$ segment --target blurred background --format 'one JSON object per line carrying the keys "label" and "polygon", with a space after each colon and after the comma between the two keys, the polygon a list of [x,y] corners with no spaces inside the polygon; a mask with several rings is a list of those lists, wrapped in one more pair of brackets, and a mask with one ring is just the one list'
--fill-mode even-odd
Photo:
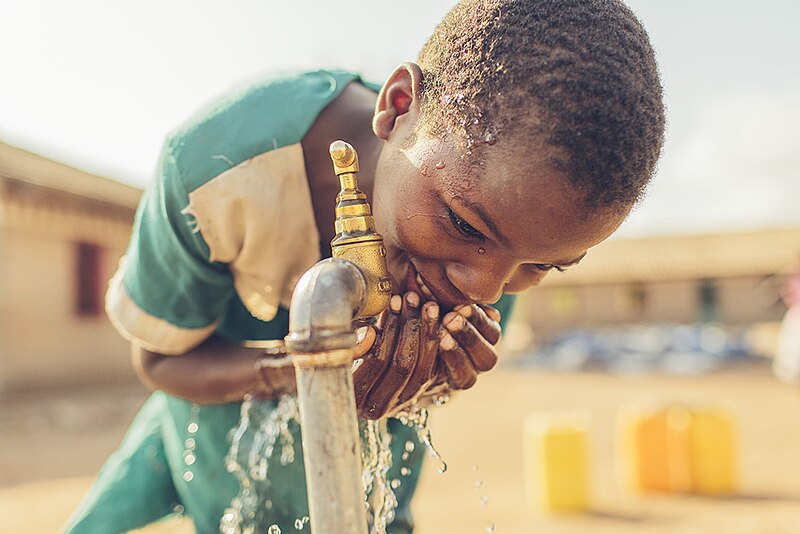
{"label": "blurred background", "polygon": [[[434,440],[451,469],[440,475],[429,464],[415,504],[420,532],[796,532],[800,521],[800,405],[797,386],[775,379],[770,369],[788,305],[780,293],[800,267],[800,34],[796,30],[800,4],[789,1],[707,0],[703,2],[634,0],[627,2],[648,29],[661,67],[668,111],[667,140],[657,175],[645,200],[612,239],[593,250],[577,270],[555,274],[521,298],[503,344],[503,363],[470,391],[435,411],[431,425]],[[126,246],[136,204],[154,166],[162,139],[179,122],[221,93],[270,72],[325,67],[348,68],[381,82],[399,62],[412,59],[453,0],[297,2],[175,0],[128,2],[30,0],[0,3],[0,494],[0,532],[55,532],[65,521],[147,394],[131,371],[127,348],[103,313],[103,290]],[[677,465],[674,457],[642,458],[641,445],[653,436],[647,424],[675,406],[718,414],[709,438],[688,438],[732,458],[715,477],[730,483],[724,491],[698,491],[693,483],[659,485],[632,480],[657,464]],[[561,514],[547,476],[561,465],[583,465],[568,496],[587,496],[577,513]],[[547,455],[547,444],[566,427],[580,447],[560,461]],[[149,530],[189,532],[186,521],[175,520]],[[669,424],[657,431],[682,433]]]}

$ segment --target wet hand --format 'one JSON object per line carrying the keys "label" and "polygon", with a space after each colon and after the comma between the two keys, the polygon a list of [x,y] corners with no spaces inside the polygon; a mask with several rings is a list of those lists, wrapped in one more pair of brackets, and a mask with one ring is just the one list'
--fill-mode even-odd
{"label": "wet hand", "polygon": [[377,329],[370,328],[363,340],[356,346],[356,357],[363,357],[362,363],[354,373],[356,402],[359,413],[362,417],[373,419],[395,414],[412,402],[446,393],[448,389],[466,389],[474,385],[478,374],[489,370],[497,363],[497,355],[494,347],[500,338],[499,313],[492,307],[475,305],[458,307],[440,320],[438,303],[429,300],[420,307],[419,295],[409,291],[402,298],[398,295],[393,296],[388,309],[380,316]]}
{"label": "wet hand", "polygon": [[362,362],[353,375],[354,380],[356,405],[360,416],[371,420],[396,413],[405,405],[427,389],[435,379],[440,326],[439,305],[433,301],[426,302],[421,306],[420,296],[414,292],[407,292],[404,296],[394,295],[390,301],[389,308],[380,315],[376,328],[369,327],[366,336],[356,345],[355,358],[362,358]]}
{"label": "wet hand", "polygon": [[501,337],[500,314],[496,309],[490,306],[472,304],[467,306],[459,306],[444,316],[442,333],[439,345],[439,354],[448,383],[454,389],[459,390],[468,389],[474,385],[479,374],[490,370],[496,365],[498,357],[495,347]]}

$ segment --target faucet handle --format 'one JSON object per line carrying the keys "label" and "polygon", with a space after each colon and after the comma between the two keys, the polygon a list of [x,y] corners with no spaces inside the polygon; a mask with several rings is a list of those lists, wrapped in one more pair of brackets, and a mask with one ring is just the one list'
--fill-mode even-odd
{"label": "faucet handle", "polygon": [[330,145],[329,152],[334,165],[334,169],[337,177],[344,173],[359,173],[358,157],[354,148],[348,143],[341,140],[337,140]]}

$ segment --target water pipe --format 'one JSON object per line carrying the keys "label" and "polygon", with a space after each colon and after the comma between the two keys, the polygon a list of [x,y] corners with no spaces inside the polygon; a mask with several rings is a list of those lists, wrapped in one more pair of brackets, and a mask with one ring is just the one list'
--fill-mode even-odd
{"label": "water pipe", "polygon": [[335,229],[337,234],[331,242],[333,258],[320,261],[300,278],[292,296],[286,345],[295,364],[311,528],[315,534],[367,534],[365,502],[361,481],[361,458],[352,375],[353,348],[355,344],[354,321],[367,319],[378,314],[387,307],[392,288],[386,265],[386,253],[381,236],[375,232],[374,221],[365,194],[357,189],[358,157],[353,147],[342,141],[336,141],[329,147],[334,169],[340,181],[340,191],[337,197]]}

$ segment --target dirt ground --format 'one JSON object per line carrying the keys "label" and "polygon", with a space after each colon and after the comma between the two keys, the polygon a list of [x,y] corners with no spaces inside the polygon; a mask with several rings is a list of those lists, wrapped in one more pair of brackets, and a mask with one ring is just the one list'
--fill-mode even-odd
{"label": "dirt ground", "polygon": [[[415,503],[418,534],[477,533],[546,533],[800,533],[800,396],[795,388],[777,382],[770,374],[767,360],[739,366],[700,377],[649,376],[625,377],[597,373],[557,374],[502,367],[481,378],[477,387],[435,410],[431,425],[434,442],[449,466],[445,474],[436,473],[433,461],[426,465]],[[93,474],[116,445],[146,392],[136,385],[114,388],[6,399],[0,406],[0,533],[56,533],[91,482]],[[618,411],[629,404],[657,402],[680,402],[725,407],[733,413],[737,424],[739,493],[733,498],[711,498],[687,495],[640,495],[624,487],[619,476],[624,459],[620,457],[616,440]],[[589,411],[592,418],[590,433],[591,512],[567,516],[548,516],[526,502],[522,481],[537,474],[525,472],[522,464],[523,422],[530,414],[563,414],[577,410]],[[143,530],[148,534],[193,532],[189,521],[171,520]]]}

